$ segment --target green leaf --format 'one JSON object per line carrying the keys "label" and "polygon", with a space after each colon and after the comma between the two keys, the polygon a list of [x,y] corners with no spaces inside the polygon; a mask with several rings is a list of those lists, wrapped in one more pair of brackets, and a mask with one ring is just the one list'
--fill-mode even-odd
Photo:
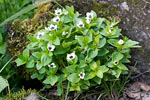
{"label": "green leaf", "polygon": [[0,42],[0,54],[5,54],[6,52],[6,43],[2,43],[2,45]]}
{"label": "green leaf", "polygon": [[75,83],[79,82],[80,79],[78,75],[76,74],[78,73],[72,73],[74,74],[70,74],[67,79],[71,82]]}
{"label": "green leaf", "polygon": [[50,75],[42,82],[45,84],[51,84],[53,86],[58,80],[58,76],[54,75]]}
{"label": "green leaf", "polygon": [[100,70],[99,69],[96,73],[96,74],[99,78],[103,78],[103,72]]}
{"label": "green leaf", "polygon": [[37,78],[38,74],[36,73],[35,73],[31,75],[31,79],[33,79]]}
{"label": "green leaf", "polygon": [[71,6],[72,7],[66,6],[66,10],[68,11],[69,15],[74,16],[74,8],[75,7]]}
{"label": "green leaf", "polygon": [[90,70],[91,68],[94,72],[97,68],[97,64],[94,60],[90,65]]}
{"label": "green leaf", "polygon": [[38,80],[42,80],[43,79],[45,74],[38,74],[37,78]]}
{"label": "green leaf", "polygon": [[118,78],[119,78],[121,73],[122,73],[122,70],[121,69],[117,69],[116,72],[115,77]]}
{"label": "green leaf", "polygon": [[0,45],[3,41],[3,38],[1,32],[0,35]]}
{"label": "green leaf", "polygon": [[60,40],[57,36],[53,41],[54,44],[56,45],[60,45]]}
{"label": "green leaf", "polygon": [[100,85],[101,83],[101,78],[97,77],[94,77],[93,79],[96,83]]}
{"label": "green leaf", "polygon": [[14,61],[17,63],[17,66],[20,66],[26,63],[27,62],[22,59],[18,58]]}
{"label": "green leaf", "polygon": [[45,34],[39,38],[41,38],[41,39],[49,42],[50,40],[51,42],[51,36],[49,34]]}
{"label": "green leaf", "polygon": [[86,36],[77,36],[77,39],[80,45],[83,47],[87,46],[89,42],[91,42],[89,38]]}
{"label": "green leaf", "polygon": [[33,55],[33,56],[39,59],[41,58],[42,54],[41,52],[35,52],[31,54]]}
{"label": "green leaf", "polygon": [[128,69],[125,65],[120,63],[120,64],[117,65],[118,68],[122,70],[128,70]]}
{"label": "green leaf", "polygon": [[8,81],[1,76],[0,77],[0,94],[8,85],[9,87]]}
{"label": "green leaf", "polygon": [[112,60],[113,62],[118,61],[120,61],[124,56],[124,55],[118,52],[114,52],[112,55]]}
{"label": "green leaf", "polygon": [[39,70],[43,67],[42,66],[41,62],[38,61],[36,65],[37,70]]}
{"label": "green leaf", "polygon": [[71,65],[67,67],[66,66],[66,70],[70,73],[74,73],[76,70],[75,71],[76,65]]}
{"label": "green leaf", "polygon": [[45,68],[41,68],[39,71],[40,74],[43,74],[47,71],[46,70]]}
{"label": "green leaf", "polygon": [[57,48],[56,49],[54,52],[55,55],[63,54],[67,52],[68,48],[59,47]]}
{"label": "green leaf", "polygon": [[70,16],[64,16],[64,23],[68,23],[73,21],[72,17]]}
{"label": "green leaf", "polygon": [[118,39],[110,39],[109,38],[108,43],[113,46],[118,48],[119,47],[121,46],[118,44]]}
{"label": "green leaf", "polygon": [[62,82],[59,82],[57,86],[57,92],[58,96],[62,96],[61,95],[63,92]]}
{"label": "green leaf", "polygon": [[99,70],[103,72],[103,73],[108,71],[110,69],[108,68],[104,65],[101,66],[99,66],[98,69]]}
{"label": "green leaf", "polygon": [[41,58],[41,62],[42,66],[46,66],[47,65],[51,62],[52,58],[47,55],[48,54],[43,54]]}
{"label": "green leaf", "polygon": [[105,43],[106,45],[106,40],[107,39],[104,38],[100,39],[98,44],[98,48],[100,48],[104,47]]}
{"label": "green leaf", "polygon": [[29,57],[29,51],[30,50],[26,49],[23,51],[23,55],[26,61]]}
{"label": "green leaf", "polygon": [[127,41],[126,41],[123,47],[124,48],[137,48],[142,47],[138,45],[139,43],[140,42],[129,40]]}
{"label": "green leaf", "polygon": [[99,48],[98,55],[99,56],[104,56],[108,53],[110,53],[108,52],[110,51],[105,48],[101,48],[100,50]]}
{"label": "green leaf", "polygon": [[98,54],[98,49],[94,49],[96,50],[89,48],[87,52],[88,59],[89,58],[95,58]]}
{"label": "green leaf", "polygon": [[28,63],[27,61],[26,68],[34,68],[35,62],[34,64],[34,60],[30,60]]}
{"label": "green leaf", "polygon": [[94,71],[89,72],[91,73],[86,73],[85,76],[85,78],[83,79],[88,80],[94,78],[96,76],[96,72]]}

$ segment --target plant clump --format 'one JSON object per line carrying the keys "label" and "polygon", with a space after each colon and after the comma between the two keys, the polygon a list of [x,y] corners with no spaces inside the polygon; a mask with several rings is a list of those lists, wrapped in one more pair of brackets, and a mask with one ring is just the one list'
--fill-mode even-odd
{"label": "plant clump", "polygon": [[119,79],[120,75],[128,73],[128,69],[125,64],[130,63],[129,58],[131,58],[130,53],[130,48],[140,47],[138,42],[129,39],[121,34],[121,29],[119,29],[117,25],[120,22],[116,22],[114,18],[111,22],[104,18],[97,17],[97,14],[93,11],[87,12],[85,17],[81,17],[81,14],[79,12],[75,11],[73,5],[72,7],[66,6],[66,8],[61,9],[57,8],[53,14],[55,16],[48,22],[48,26],[42,29],[37,32],[32,36],[28,36],[30,43],[26,47],[22,54],[18,55],[18,57],[15,61],[18,67],[25,64],[26,69],[31,73],[32,73],[31,78],[34,79],[36,78],[42,82],[43,84],[52,86],[57,85],[57,92],[60,96],[63,91],[63,84],[68,85],[68,91],[83,91],[88,89],[91,87],[102,84],[105,81],[109,81]]}

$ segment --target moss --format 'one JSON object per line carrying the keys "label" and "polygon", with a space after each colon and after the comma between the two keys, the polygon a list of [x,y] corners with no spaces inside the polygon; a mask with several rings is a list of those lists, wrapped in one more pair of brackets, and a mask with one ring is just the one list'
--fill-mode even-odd
{"label": "moss", "polygon": [[10,94],[10,96],[7,96],[6,99],[1,99],[4,100],[25,100],[23,99],[32,93],[36,93],[38,92],[34,89],[31,89],[25,90],[23,87],[20,91]]}
{"label": "moss", "polygon": [[46,25],[48,21],[49,19],[50,21],[51,16],[48,12],[51,6],[51,4],[49,3],[46,4],[39,7],[36,13],[32,19],[26,19],[22,21],[18,19],[17,19],[9,25],[8,32],[9,33],[7,39],[7,52],[11,55],[15,57],[17,57],[18,54],[20,54],[28,43],[29,42],[27,38],[28,35],[32,35],[37,31],[46,26]]}

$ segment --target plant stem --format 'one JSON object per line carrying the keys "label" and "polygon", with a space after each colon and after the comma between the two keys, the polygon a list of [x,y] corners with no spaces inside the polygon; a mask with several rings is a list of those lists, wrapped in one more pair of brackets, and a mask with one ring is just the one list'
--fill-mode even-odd
{"label": "plant stem", "polygon": [[80,92],[75,98],[74,100],[75,100],[80,96]]}
{"label": "plant stem", "polygon": [[65,100],[67,100],[68,95],[70,86],[70,82],[68,82],[67,91],[66,90]]}
{"label": "plant stem", "polygon": [[56,4],[62,8],[65,8],[63,6],[59,4],[56,0],[53,0]]}
{"label": "plant stem", "polygon": [[2,72],[7,65],[11,62],[14,57],[12,57],[2,68],[0,71],[0,74]]}
{"label": "plant stem", "polygon": [[64,96],[64,92],[63,83],[62,85],[62,100],[65,100]]}

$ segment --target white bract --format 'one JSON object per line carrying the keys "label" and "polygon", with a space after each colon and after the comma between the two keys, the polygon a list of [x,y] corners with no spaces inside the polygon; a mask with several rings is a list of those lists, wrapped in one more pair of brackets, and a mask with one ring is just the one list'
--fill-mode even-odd
{"label": "white bract", "polygon": [[111,34],[112,31],[110,29],[109,32],[106,33]]}
{"label": "white bract", "polygon": [[50,51],[54,51],[55,47],[54,45],[49,45],[48,43],[47,49]]}
{"label": "white bract", "polygon": [[61,19],[57,16],[58,17],[53,18],[53,22],[59,22],[60,20]]}
{"label": "white bract", "polygon": [[51,24],[49,27],[45,27],[45,30],[50,31],[57,29],[57,25],[55,25]]}
{"label": "white bract", "polygon": [[56,67],[55,63],[51,63],[51,64],[47,66],[50,68],[55,68]]}
{"label": "white bract", "polygon": [[45,34],[45,32],[44,32],[38,32],[37,39],[41,39],[39,38]]}
{"label": "white bract", "polygon": [[62,14],[62,10],[61,9],[57,9],[56,11],[55,9],[55,15],[61,15]]}
{"label": "white bract", "polygon": [[93,19],[94,17],[93,13],[88,13],[90,12],[86,13],[86,19]]}
{"label": "white bract", "polygon": [[118,61],[116,61],[115,60],[114,65],[118,65]]}
{"label": "white bract", "polygon": [[62,34],[63,35],[65,35],[69,33],[64,31]]}
{"label": "white bract", "polygon": [[79,28],[84,27],[84,23],[81,21],[79,21],[77,25]]}
{"label": "white bract", "polygon": [[85,73],[84,72],[80,72],[79,77],[82,79],[84,79]]}
{"label": "white bract", "polygon": [[75,39],[79,38],[77,37],[79,36],[75,35]]}
{"label": "white bract", "polygon": [[120,45],[124,44],[124,42],[121,38],[118,42],[118,44],[122,44]]}
{"label": "white bract", "polygon": [[90,19],[86,19],[87,24],[90,24]]}
{"label": "white bract", "polygon": [[74,52],[70,54],[67,54],[67,60],[71,60],[75,58],[75,56],[76,56]]}

